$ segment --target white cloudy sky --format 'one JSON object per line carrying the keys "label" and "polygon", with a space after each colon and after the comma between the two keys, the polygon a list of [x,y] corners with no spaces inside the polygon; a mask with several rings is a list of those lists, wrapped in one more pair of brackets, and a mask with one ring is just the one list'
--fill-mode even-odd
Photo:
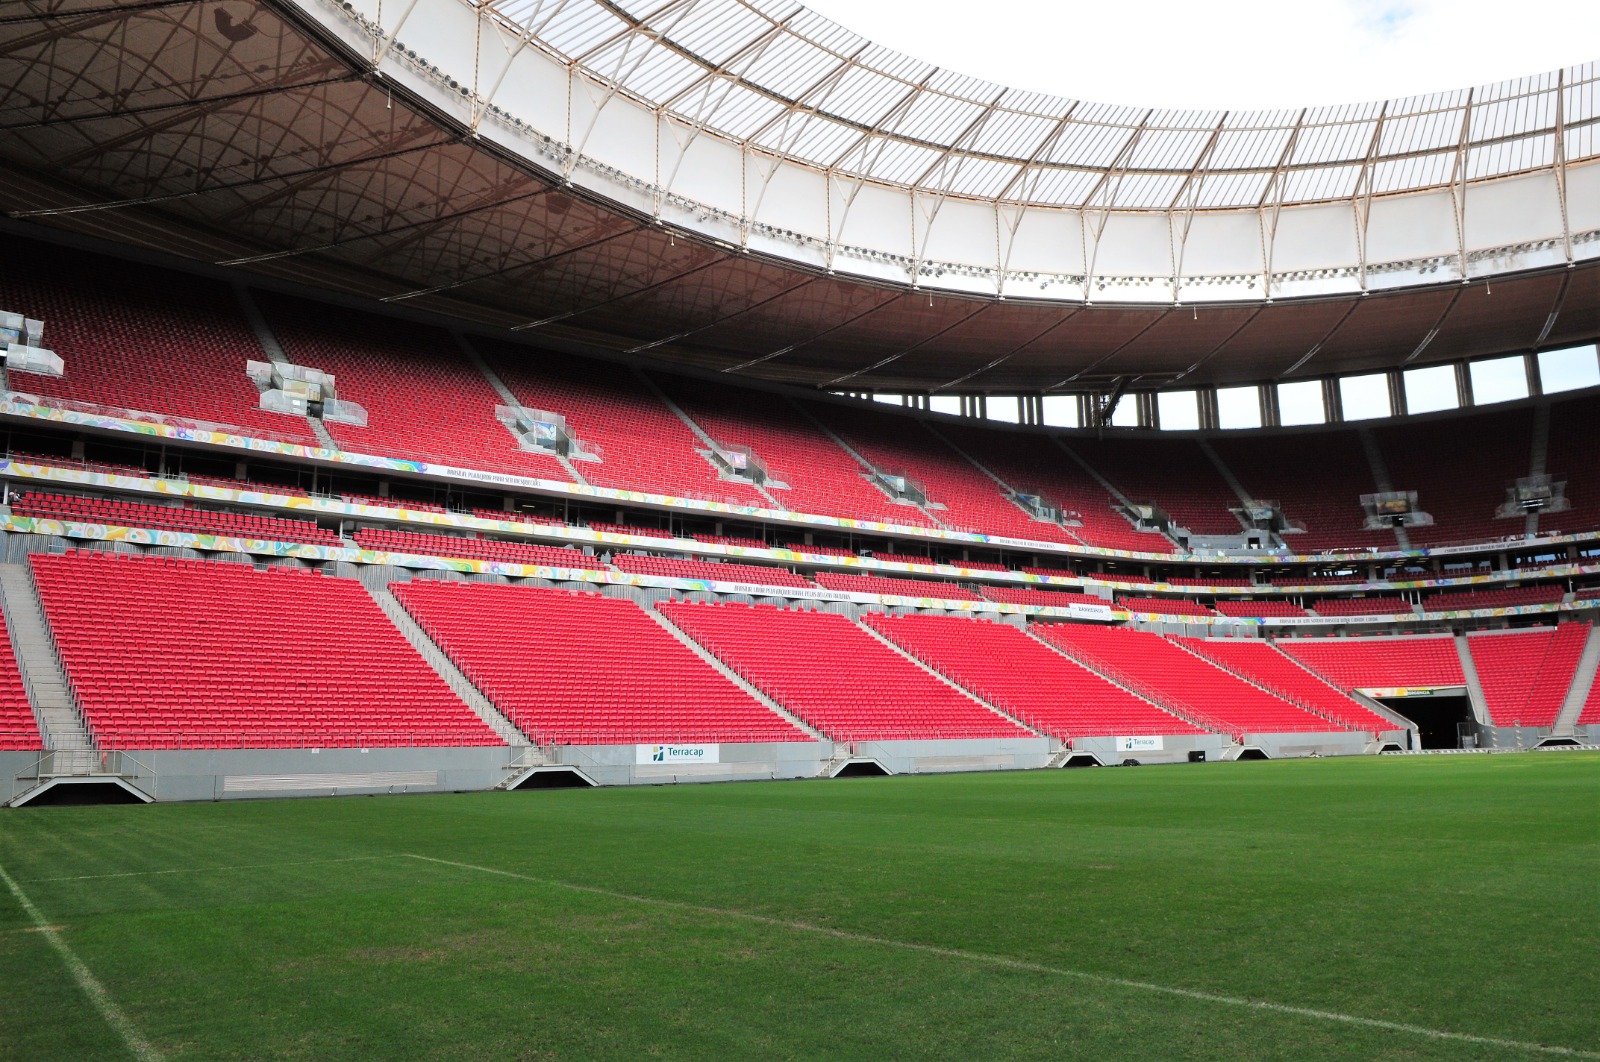
{"label": "white cloudy sky", "polygon": [[1600,0],[1098,0],[806,0],[809,7],[871,39],[947,68],[1004,84],[1100,102],[1149,106],[1248,109],[1351,102],[1394,97],[1497,81],[1600,59]]}

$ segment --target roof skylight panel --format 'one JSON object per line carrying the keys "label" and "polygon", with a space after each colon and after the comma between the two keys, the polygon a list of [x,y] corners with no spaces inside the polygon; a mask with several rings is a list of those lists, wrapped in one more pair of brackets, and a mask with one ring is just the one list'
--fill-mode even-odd
{"label": "roof skylight panel", "polygon": [[1283,203],[1308,203],[1347,199],[1355,195],[1360,182],[1362,167],[1356,163],[1336,166],[1320,166],[1309,169],[1288,171],[1284,174],[1282,198]]}
{"label": "roof skylight panel", "polygon": [[1467,160],[1467,179],[1474,180],[1522,172],[1532,169],[1550,166],[1554,161],[1555,138],[1553,134],[1519,136],[1509,140],[1485,144],[1469,149]]}
{"label": "roof skylight panel", "polygon": [[[1260,203],[1273,176],[1271,171],[1258,171],[1243,173],[1207,173],[1193,191],[1193,207],[1200,209],[1221,209],[1255,207]],[[1188,205],[1188,196],[1184,195],[1184,205]]]}
{"label": "roof skylight panel", "polygon": [[975,152],[1004,158],[1025,159],[1032,157],[1060,120],[1013,111],[997,109],[972,137],[970,143]]}
{"label": "roof skylight panel", "polygon": [[1417,156],[1375,162],[1371,169],[1371,194],[1380,195],[1443,186],[1451,181],[1455,172],[1456,151],[1448,150]]}

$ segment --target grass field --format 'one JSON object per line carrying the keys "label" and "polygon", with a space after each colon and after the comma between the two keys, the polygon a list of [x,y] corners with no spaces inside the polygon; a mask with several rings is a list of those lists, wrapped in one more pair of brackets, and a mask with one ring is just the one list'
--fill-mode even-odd
{"label": "grass field", "polygon": [[0,812],[0,1058],[866,1058],[1413,1059],[1600,1058],[1600,754],[1564,753],[1306,761],[857,780]]}

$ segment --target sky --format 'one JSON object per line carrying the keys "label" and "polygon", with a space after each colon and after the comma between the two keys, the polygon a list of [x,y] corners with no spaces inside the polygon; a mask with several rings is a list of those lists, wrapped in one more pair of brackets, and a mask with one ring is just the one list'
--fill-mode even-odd
{"label": "sky", "polygon": [[1010,86],[1098,102],[1143,106],[1210,109],[1262,109],[1378,100],[1505,80],[1600,59],[1600,0],[1408,0],[1109,0],[1099,3],[1064,0],[805,0],[807,6],[869,39],[946,68]]}

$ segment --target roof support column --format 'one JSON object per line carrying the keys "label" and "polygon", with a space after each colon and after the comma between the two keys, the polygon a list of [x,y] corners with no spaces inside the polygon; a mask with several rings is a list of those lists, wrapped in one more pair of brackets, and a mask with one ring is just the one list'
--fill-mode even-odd
{"label": "roof support column", "polygon": [[1281,427],[1281,413],[1276,383],[1267,383],[1259,386],[1258,391],[1261,422],[1262,427]]}
{"label": "roof support column", "polygon": [[1463,360],[1454,364],[1456,389],[1458,404],[1463,409],[1469,408],[1475,405],[1469,364]]}
{"label": "roof support column", "polygon": [[1385,374],[1389,398],[1391,416],[1404,416],[1408,413],[1403,370],[1397,369],[1390,369]]}
{"label": "roof support column", "polygon": [[1197,389],[1196,394],[1199,427],[1203,430],[1216,430],[1219,426],[1219,412],[1216,388],[1208,386]]}
{"label": "roof support column", "polygon": [[1342,397],[1339,387],[1338,379],[1333,377],[1326,377],[1321,380],[1326,420],[1329,424],[1344,423],[1344,416],[1342,404]]}

